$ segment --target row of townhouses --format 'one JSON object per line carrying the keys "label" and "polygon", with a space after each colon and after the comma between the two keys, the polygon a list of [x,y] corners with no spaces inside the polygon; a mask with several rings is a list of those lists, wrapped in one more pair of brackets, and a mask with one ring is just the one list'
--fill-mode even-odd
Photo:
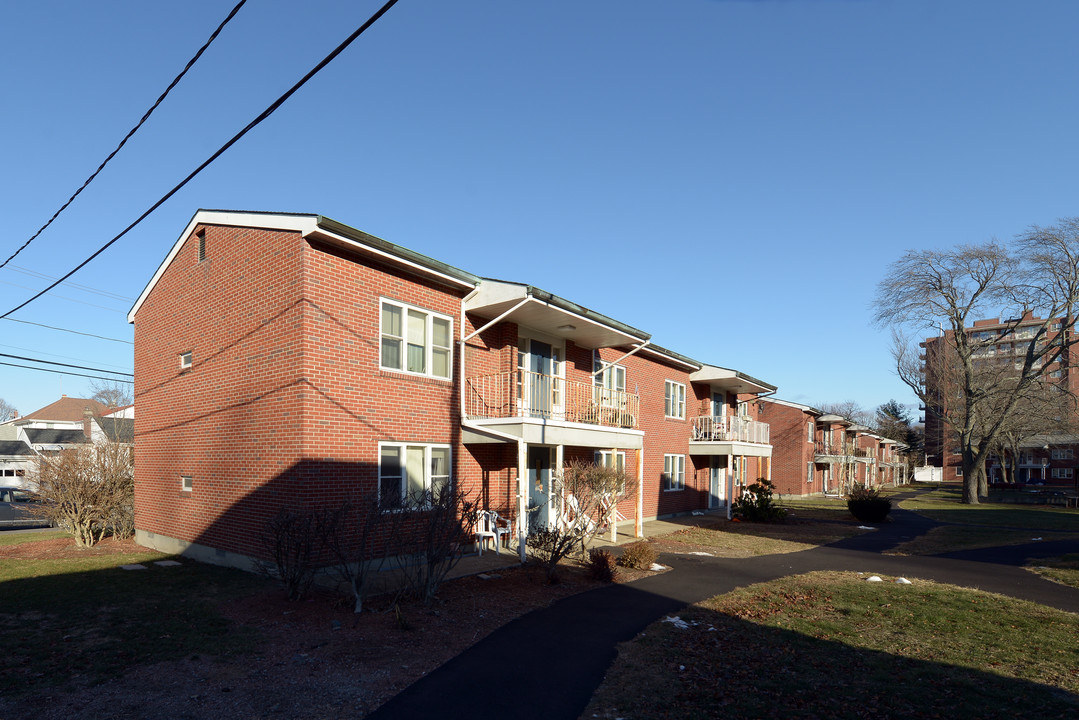
{"label": "row of townhouses", "polygon": [[[135,335],[137,541],[150,547],[240,566],[265,553],[259,541],[268,520],[282,508],[330,509],[374,494],[388,511],[413,492],[451,482],[512,522],[528,516],[534,527],[551,521],[545,514],[559,470],[574,459],[618,466],[638,479],[637,491],[619,499],[618,511],[640,536],[643,520],[729,506],[743,487],[759,478],[778,480],[784,493],[837,491],[843,484],[891,482],[896,476],[894,445],[841,418],[772,397],[777,388],[744,372],[702,362],[654,344],[648,333],[530,285],[483,278],[317,215],[199,211],[184,230],[129,312]],[[791,460],[774,469],[776,431],[791,434]]]}

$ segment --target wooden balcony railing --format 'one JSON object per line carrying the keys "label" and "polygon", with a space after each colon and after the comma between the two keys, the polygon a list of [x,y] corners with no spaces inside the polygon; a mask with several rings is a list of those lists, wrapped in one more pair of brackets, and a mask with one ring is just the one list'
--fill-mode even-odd
{"label": "wooden balcony railing", "polygon": [[740,416],[703,416],[693,418],[693,441],[743,442],[765,444],[770,443],[770,426],[766,423],[756,421]]}
{"label": "wooden balcony railing", "polygon": [[536,418],[590,424],[623,429],[635,429],[639,427],[640,401],[637,394],[603,388],[587,382],[575,381],[529,371],[512,371],[475,377],[466,379],[465,413],[469,419],[524,418]]}

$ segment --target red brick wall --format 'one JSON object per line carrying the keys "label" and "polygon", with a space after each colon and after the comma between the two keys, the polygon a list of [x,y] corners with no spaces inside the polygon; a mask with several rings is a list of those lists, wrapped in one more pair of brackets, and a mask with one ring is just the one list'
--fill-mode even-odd
{"label": "red brick wall", "polygon": [[771,443],[773,447],[772,462],[772,482],[776,487],[775,492],[787,495],[805,495],[820,491],[818,478],[807,478],[807,463],[812,462],[814,457],[813,444],[807,440],[807,425],[813,416],[798,408],[764,400],[761,405],[764,409],[762,420],[769,423]]}

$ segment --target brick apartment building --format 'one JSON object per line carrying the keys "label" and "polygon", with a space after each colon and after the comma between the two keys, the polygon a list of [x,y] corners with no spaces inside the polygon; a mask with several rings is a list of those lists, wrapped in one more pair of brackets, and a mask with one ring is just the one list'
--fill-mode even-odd
{"label": "brick apartment building", "polygon": [[[1017,451],[992,454],[986,466],[989,483],[1004,481],[1007,469],[1008,480],[1017,483],[1079,488],[1079,471],[1076,456],[1079,451],[1079,436],[1062,427],[1021,440]],[[943,481],[962,482],[962,459],[958,451],[957,439],[942,420],[952,389],[945,373],[932,371],[934,367],[946,366],[952,332],[947,331],[940,336],[926,339],[921,345],[923,370],[929,402],[920,408],[924,411],[926,459],[928,465],[942,468]],[[1060,319],[1045,320],[1027,312],[1020,318],[1005,320],[994,318],[975,321],[967,331],[970,342],[976,345],[974,356],[975,363],[1004,368],[1014,364],[1016,370],[1020,369],[1030,342],[1051,343],[1064,338],[1066,332]],[[1066,347],[1057,361],[1044,368],[1045,377],[1059,383],[1074,396],[1079,395],[1079,373],[1071,372],[1070,353]],[[1042,338],[1037,339],[1037,332],[1044,324],[1048,327]]]}
{"label": "brick apartment building", "polygon": [[772,448],[772,479],[777,493],[788,495],[836,494],[844,492],[854,485],[873,486],[905,482],[904,465],[897,453],[898,442],[874,434],[868,429],[838,415],[829,414],[809,406],[771,397],[761,397],[756,401],[761,406],[760,417],[769,423]]}
{"label": "brick apartment building", "polygon": [[553,477],[572,458],[618,464],[640,480],[637,493],[619,499],[618,510],[639,528],[643,519],[727,506],[741,485],[771,474],[769,429],[754,398],[776,388],[741,372],[702,363],[651,343],[650,334],[529,285],[485,279],[317,215],[198,211],[128,313],[135,326],[135,396],[139,411],[136,462],[136,538],[144,545],[238,566],[265,554],[258,538],[279,508],[331,508],[376,492],[389,510],[411,490],[451,481],[478,499],[482,508],[543,525]]}

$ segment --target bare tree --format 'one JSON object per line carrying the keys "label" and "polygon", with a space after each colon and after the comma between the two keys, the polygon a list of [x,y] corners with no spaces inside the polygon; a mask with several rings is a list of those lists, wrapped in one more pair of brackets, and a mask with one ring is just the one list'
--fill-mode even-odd
{"label": "bare tree", "polygon": [[[1014,251],[996,241],[944,250],[911,250],[891,265],[888,277],[879,283],[875,304],[876,323],[893,328],[893,354],[898,375],[942,421],[956,441],[962,460],[965,503],[978,503],[980,478],[984,484],[985,462],[1008,417],[1034,383],[1078,340],[1073,333],[1079,299],[1079,219],[1070,217],[1049,228],[1034,227],[1018,238]],[[980,339],[970,332],[974,319],[995,316],[1013,318],[1005,322],[1003,337],[1021,325],[1033,331],[1020,347],[1021,353],[1005,365],[989,362],[989,352],[998,338]],[[940,327],[940,339],[926,346],[924,365],[917,349],[918,338]],[[945,398],[932,394],[933,389],[945,388]],[[1030,324],[1035,314],[1045,317],[1036,324]]]}
{"label": "bare tree", "polygon": [[549,516],[555,518],[550,526],[529,534],[527,544],[546,566],[549,583],[558,582],[558,563],[578,550],[583,558],[587,544],[600,532],[603,524],[613,523],[618,495],[635,492],[635,480],[619,468],[585,462],[573,461],[568,463],[556,480],[549,504]]}
{"label": "bare tree", "polygon": [[131,405],[133,401],[133,384],[112,380],[95,380],[90,381],[90,389],[93,393],[91,399],[96,400],[111,409]]}
{"label": "bare tree", "polygon": [[133,450],[122,443],[107,442],[97,445],[79,446],[39,457],[35,480],[41,503],[35,504],[34,513],[74,535],[77,547],[91,547],[111,532],[123,538],[133,526]]}
{"label": "bare tree", "polygon": [[828,402],[816,404],[816,407],[826,413],[838,415],[860,425],[872,426],[872,414],[857,403],[858,402],[851,400],[839,402]]}
{"label": "bare tree", "polygon": [[16,416],[18,411],[15,407],[2,398],[0,398],[0,422],[5,422]]}

